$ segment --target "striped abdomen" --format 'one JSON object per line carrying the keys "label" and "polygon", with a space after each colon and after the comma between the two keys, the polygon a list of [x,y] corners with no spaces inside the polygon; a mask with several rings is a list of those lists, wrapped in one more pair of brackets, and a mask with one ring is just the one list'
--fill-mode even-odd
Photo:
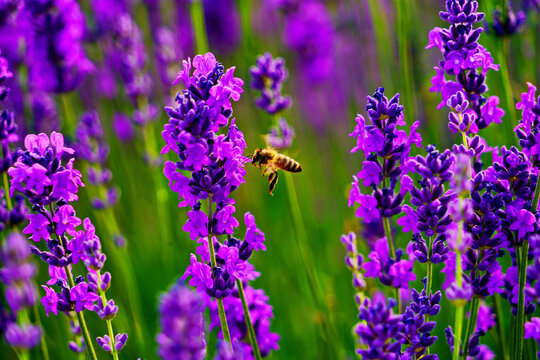
{"label": "striped abdomen", "polygon": [[295,173],[300,172],[302,171],[302,167],[298,162],[291,158],[281,154],[278,154],[274,162],[277,167],[283,170]]}

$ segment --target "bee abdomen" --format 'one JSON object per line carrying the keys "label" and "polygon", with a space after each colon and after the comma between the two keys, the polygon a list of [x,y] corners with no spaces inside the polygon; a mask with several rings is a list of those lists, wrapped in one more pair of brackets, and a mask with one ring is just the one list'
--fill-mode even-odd
{"label": "bee abdomen", "polygon": [[295,173],[300,172],[302,171],[302,167],[298,162],[291,158],[284,155],[279,154],[279,155],[275,162],[277,166],[278,167],[283,170]]}

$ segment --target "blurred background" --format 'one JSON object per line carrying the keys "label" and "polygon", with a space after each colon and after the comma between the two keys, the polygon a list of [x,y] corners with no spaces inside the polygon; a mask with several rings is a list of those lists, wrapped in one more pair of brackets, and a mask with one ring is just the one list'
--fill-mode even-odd
{"label": "blurred background", "polygon": [[[112,183],[118,190],[117,205],[98,211],[91,203],[104,187],[85,187],[76,208],[80,217],[90,217],[94,221],[108,259],[106,269],[114,275],[109,295],[121,308],[114,327],[130,335],[121,359],[157,359],[155,337],[158,331],[157,298],[183,273],[196,246],[181,229],[187,218],[162,173],[159,156],[163,143],[160,133],[167,119],[162,107],[172,104],[178,87],[171,86],[183,59],[211,50],[225,67],[237,66],[235,75],[245,80],[243,98],[233,105],[237,125],[244,132],[249,151],[262,146],[272,120],[253,103],[257,93],[249,87],[249,68],[255,64],[257,56],[267,52],[284,58],[290,73],[283,92],[293,98],[293,106],[283,115],[297,132],[290,153],[305,169],[301,174],[283,174],[272,197],[268,193],[268,184],[255,167],[247,166],[246,183],[235,192],[237,215],[250,210],[266,237],[267,250],[250,258],[261,275],[252,285],[265,290],[276,315],[271,329],[281,335],[280,350],[269,355],[275,359],[342,359],[355,357],[352,327],[358,321],[351,276],[343,261],[345,252],[338,237],[349,231],[365,231],[346,204],[352,176],[360,170],[362,156],[350,153],[353,143],[348,135],[353,130],[355,113],[365,113],[366,96],[382,85],[389,97],[400,91],[408,125],[418,119],[424,143],[446,148],[455,142],[447,127],[447,110],[438,108],[440,95],[428,91],[441,55],[437,50],[425,50],[431,28],[447,25],[437,16],[445,1],[425,0],[201,0],[111,0],[51,1],[63,4],[37,28],[22,1],[0,1],[0,49],[15,76],[6,83],[12,89],[8,104],[15,112],[21,133],[60,131],[73,139],[77,122],[86,111],[98,112],[110,153],[103,167],[112,170]],[[513,115],[516,98],[527,89],[526,82],[539,83],[540,20],[537,1],[512,1],[513,10],[508,11],[505,0],[481,1],[482,10],[487,12],[486,29],[480,41],[503,67],[488,78],[489,94],[498,94],[508,117]],[[62,317],[46,317],[40,309],[52,360],[77,357],[67,349],[68,328]],[[482,132],[492,145],[510,144],[514,141],[510,126],[505,121]],[[436,332],[440,336],[432,351],[442,356],[449,351],[442,331],[453,321],[453,312],[442,310]],[[51,59],[47,46],[56,40],[59,47],[80,44],[62,59]],[[67,81],[59,84],[54,75],[54,60],[63,63]],[[1,358],[14,359],[16,355],[2,342],[0,348]],[[97,316],[87,316],[90,329],[104,326]],[[47,280],[47,269],[40,263],[38,284]],[[411,239],[397,232],[397,242],[403,247]],[[208,335],[210,356],[215,345],[215,332]],[[503,9],[492,26],[495,7]],[[81,160],[76,166],[84,170],[89,165]],[[69,35],[53,38],[61,29]],[[495,342],[487,335],[488,345]],[[37,349],[33,358],[41,358]]]}

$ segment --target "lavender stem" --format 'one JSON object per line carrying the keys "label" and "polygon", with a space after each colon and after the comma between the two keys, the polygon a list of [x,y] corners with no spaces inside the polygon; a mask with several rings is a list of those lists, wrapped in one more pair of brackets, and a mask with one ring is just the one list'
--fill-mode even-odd
{"label": "lavender stem", "polygon": [[[87,326],[85,320],[84,316],[82,311],[80,312],[76,312],[77,317],[82,330],[84,339],[89,353],[92,360],[97,360],[97,358]],[[71,288],[75,287],[73,276],[70,269],[69,265],[64,267],[68,278],[69,283]]]}
{"label": "lavender stem", "polygon": [[[214,247],[211,232],[212,228],[211,228],[213,212],[212,209],[212,197],[211,194],[208,198],[208,242],[210,255],[210,259],[212,268],[216,267],[216,260]],[[224,309],[223,302],[222,298],[217,298],[219,317],[224,340],[230,344],[232,350],[232,342],[230,336],[226,315]]]}
{"label": "lavender stem", "polygon": [[[110,338],[111,352],[113,359],[118,360],[118,353],[116,349],[115,343],[115,339],[113,330],[112,325],[112,320],[106,320],[109,336]],[[104,307],[107,303],[107,299],[105,295],[105,291],[103,291],[102,286],[101,275],[100,270],[97,270],[98,291],[102,301]]]}
{"label": "lavender stem", "polygon": [[479,306],[480,304],[479,298],[477,296],[473,296],[470,308],[470,312],[469,319],[467,327],[466,334],[464,341],[464,349],[462,355],[462,359],[465,360],[467,359],[469,348],[469,340],[475,329]]}
{"label": "lavender stem", "polygon": [[[454,343],[453,360],[459,360],[461,344],[461,339],[463,327],[464,309],[464,304],[460,303],[457,307],[456,312],[455,326],[456,332],[454,339]],[[456,282],[459,288],[463,287],[462,286],[462,274],[461,253],[459,249],[462,238],[463,224],[461,220],[458,225],[458,237],[455,251],[456,259]]]}
{"label": "lavender stem", "polygon": [[[510,130],[518,124],[515,111],[515,106],[512,91],[510,79],[508,71],[507,57],[506,57],[508,45],[508,39],[503,39],[503,44],[498,49],[498,55],[500,66],[500,70],[502,79],[506,102],[507,108],[510,115],[511,122],[510,123]],[[507,9],[504,6],[503,9]]]}
{"label": "lavender stem", "polygon": [[249,336],[250,342],[252,346],[253,352],[256,360],[262,360],[254,328],[252,322],[249,310],[249,307],[246,300],[243,288],[242,280],[238,279],[237,278],[236,282],[239,294],[242,304],[246,325],[248,329]]}
{"label": "lavender stem", "polygon": [[[92,360],[97,360],[97,358],[87,326],[84,318],[83,311],[79,312],[76,312],[77,317],[82,330],[87,349],[89,353]],[[70,288],[74,288],[75,284],[73,276],[69,264],[64,267],[66,273]],[[61,245],[65,248],[67,248],[67,246],[59,235],[57,235],[56,228],[53,223],[52,225],[54,230],[54,234]],[[54,213],[53,203],[49,204],[49,209],[52,217]]]}
{"label": "lavender stem", "polygon": [[195,38],[197,53],[202,54],[208,51],[208,46],[206,32],[203,9],[202,0],[194,0],[192,3],[190,8],[193,27]]}
{"label": "lavender stem", "polygon": [[[529,241],[525,239],[521,248],[520,261],[518,262],[519,278],[519,292],[517,320],[516,338],[515,359],[518,360],[522,359],[524,344],[524,328],[525,316],[524,312],[525,300],[525,296],[524,291],[526,282],[528,261]],[[532,213],[535,213],[537,209],[540,195],[540,182],[538,179],[535,190],[531,209]]]}
{"label": "lavender stem", "polygon": [[[49,356],[47,343],[44,335],[42,334],[40,343],[41,353],[42,351],[43,360],[49,360]],[[41,321],[38,310],[38,306],[37,304],[32,307],[35,320],[36,324],[42,328]]]}
{"label": "lavender stem", "polygon": [[[392,235],[390,222],[388,217],[383,217],[383,221],[385,236],[386,236],[392,258],[396,258],[394,245]],[[394,288],[395,290],[395,295],[397,303],[398,312],[401,313],[401,301],[399,292],[399,288]]]}
{"label": "lavender stem", "polygon": [[10,189],[8,180],[7,175],[7,171],[3,173],[3,175],[4,191],[6,199],[7,205],[7,210],[10,211],[13,207],[11,198],[9,195],[9,191]]}

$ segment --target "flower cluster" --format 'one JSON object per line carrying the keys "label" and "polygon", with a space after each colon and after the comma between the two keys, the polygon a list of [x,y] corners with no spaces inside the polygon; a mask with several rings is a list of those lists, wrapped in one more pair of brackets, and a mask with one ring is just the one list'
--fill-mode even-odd
{"label": "flower cluster", "polygon": [[[73,168],[73,157],[64,165],[62,160],[63,156],[70,157],[74,153],[73,149],[65,147],[63,135],[53,132],[50,137],[44,134],[28,135],[25,139],[25,150],[8,172],[11,177],[11,190],[21,192],[33,205],[34,213],[27,215],[30,222],[23,232],[36,242],[45,241],[47,249],[42,251],[36,246],[31,246],[31,250],[48,264],[51,278],[43,288],[46,294],[41,300],[47,314],[63,312],[69,316],[69,312],[81,313],[83,310],[94,311],[104,320],[109,322],[116,316],[118,309],[113,300],[106,301],[105,292],[111,284],[111,273],[101,274],[106,258],[101,249],[101,243],[89,218],[83,221],[76,216],[74,208],[70,203],[78,199],[77,194],[79,186],[83,186],[80,172]],[[98,337],[98,343],[108,352],[120,351],[127,339],[127,334],[118,334],[113,350],[109,341]],[[72,266],[82,262],[87,269],[86,282],[83,276],[73,277]],[[56,292],[55,288],[48,286],[56,286],[61,292]]]}
{"label": "flower cluster", "polygon": [[532,165],[536,168],[540,167],[540,96],[536,99],[536,88],[532,83],[528,83],[528,91],[521,94],[521,101],[516,104],[516,108],[522,111],[522,116],[515,130],[519,141],[519,144],[523,151],[531,160]]}
{"label": "flower cluster", "polygon": [[[88,166],[86,170],[86,175],[90,184],[96,188],[98,194],[104,194],[94,196],[91,200],[92,206],[99,210],[103,210],[112,207],[118,202],[119,192],[116,187],[111,185],[112,176],[112,172],[106,168],[106,163],[109,153],[109,147],[104,137],[103,128],[100,122],[97,112],[93,111],[82,115],[75,132],[75,141],[74,147],[76,158],[88,161]],[[115,243],[120,245],[125,243],[125,238],[119,233],[115,222],[114,234]]]}
{"label": "flower cluster", "polygon": [[496,8],[493,12],[492,20],[491,24],[486,24],[486,29],[488,32],[493,29],[493,33],[498,37],[510,36],[518,33],[522,30],[525,24],[526,20],[526,16],[524,12],[520,10],[516,12],[514,10],[512,7],[511,2],[506,2],[506,8],[504,11],[500,8]]}
{"label": "flower cluster", "polygon": [[206,354],[205,329],[205,324],[203,314],[203,301],[199,294],[190,289],[181,283],[176,283],[171,287],[169,291],[161,296],[159,304],[160,320],[160,324],[161,332],[157,335],[158,351],[158,355],[165,360],[182,358],[188,360],[199,360],[204,358]]}
{"label": "flower cluster", "polygon": [[332,25],[332,20],[331,15],[327,8],[321,3],[317,1],[298,1],[282,1],[280,5],[285,15],[284,43],[295,52],[299,66],[303,76],[311,83],[319,83],[323,82],[329,78],[333,72],[334,60],[332,51],[335,41],[335,31]]}
{"label": "flower cluster", "polygon": [[[143,126],[155,120],[159,114],[158,108],[149,101],[154,85],[151,75],[147,69],[148,58],[144,44],[142,31],[131,15],[129,2],[118,1],[113,4],[109,1],[97,0],[91,3],[97,24],[96,39],[103,48],[106,56],[100,70],[101,75],[98,86],[102,89],[102,93],[108,98],[112,98],[117,95],[117,78],[120,79],[125,94],[133,105],[134,109],[130,114],[123,109],[114,116],[114,128],[118,137],[122,141],[130,141],[133,137],[133,125]],[[145,153],[146,160],[151,164],[158,162],[153,153]]]}
{"label": "flower cluster", "polygon": [[250,68],[250,73],[252,80],[250,84],[253,89],[260,91],[260,95],[255,101],[256,105],[275,118],[278,122],[270,128],[270,132],[265,138],[267,143],[271,146],[278,149],[286,149],[290,147],[295,134],[293,129],[284,118],[278,115],[291,106],[292,101],[290,97],[282,95],[282,87],[284,82],[288,77],[288,72],[283,58],[273,58],[270,53],[266,53],[257,58],[256,65]]}
{"label": "flower cluster", "polygon": [[250,84],[253,89],[260,91],[260,95],[255,102],[257,106],[272,115],[280,112],[287,108],[291,105],[292,101],[290,97],[282,95],[282,87],[284,82],[288,77],[288,72],[283,58],[273,58],[271,54],[267,52],[257,58],[256,65],[250,68],[250,73],[252,80]]}
{"label": "flower cluster", "polygon": [[[273,350],[279,350],[278,342],[281,336],[270,331],[271,320],[274,316],[272,306],[268,304],[268,297],[262,289],[255,289],[250,286],[244,288],[246,301],[249,305],[250,309],[250,316],[255,328],[255,334],[260,348],[261,356],[266,357]],[[244,339],[248,337],[248,334],[242,309],[242,302],[236,289],[230,296],[224,299],[224,306],[227,317],[232,339]],[[216,327],[219,327],[220,321],[216,302],[206,295],[205,302],[210,310],[210,330]],[[252,350],[250,345],[244,342],[240,342],[234,345],[242,348],[239,354],[245,354],[247,360],[253,357]]]}
{"label": "flower cluster", "polygon": [[412,270],[414,263],[414,256],[409,254],[410,260],[401,259],[403,255],[403,249],[397,249],[395,253],[395,258],[389,254],[388,240],[384,237],[376,241],[374,246],[374,250],[368,255],[369,261],[364,261],[362,267],[365,271],[364,276],[370,278],[378,278],[383,285],[390,286],[400,289],[409,289],[409,281],[413,281],[417,278]]}
{"label": "flower cluster", "polygon": [[[536,317],[533,317],[530,322],[525,323],[525,338],[529,340],[529,338],[534,340],[538,343],[540,344],[540,318]],[[537,354],[540,358],[540,350]]]}
{"label": "flower cluster", "polygon": [[[437,337],[431,335],[431,331],[435,328],[437,322],[431,321],[427,321],[427,317],[437,315],[440,310],[440,301],[442,296],[440,291],[430,295],[426,294],[425,287],[420,294],[413,288],[412,295],[412,301],[405,310],[402,316],[403,327],[401,332],[397,335],[396,339],[402,340],[402,342],[405,346],[404,355],[400,359],[415,359],[420,358],[428,360],[436,360],[439,356],[432,354],[430,355],[426,354],[427,349],[436,342]],[[424,286],[426,286],[426,279],[423,278]]]}
{"label": "flower cluster", "polygon": [[[492,122],[500,123],[504,112],[498,107],[499,101],[497,96],[484,97],[488,89],[485,83],[486,74],[490,69],[498,70],[498,65],[494,64],[491,55],[483,46],[477,43],[483,28],[474,28],[474,24],[481,22],[484,18],[484,13],[477,12],[478,6],[477,1],[469,0],[446,0],[446,11],[442,11],[440,15],[443,20],[450,22],[450,28],[434,28],[429,35],[429,42],[426,48],[439,48],[444,58],[435,69],[437,74],[433,77],[431,91],[441,93],[442,98],[441,107],[448,103],[449,107],[458,115],[450,115],[459,118],[457,127],[451,122],[450,129],[455,132],[475,132],[486,127]],[[450,101],[453,95],[459,94],[464,100],[457,109],[454,101]],[[450,76],[450,80],[446,79],[446,75]],[[467,118],[460,119],[466,114]],[[468,122],[462,124],[463,120]]]}
{"label": "flower cluster", "polygon": [[[245,279],[247,275],[245,263],[253,250],[264,249],[264,235],[257,228],[252,215],[246,212],[245,219],[247,230],[245,240],[241,241],[231,237],[224,244],[220,244],[214,235],[232,235],[239,224],[234,215],[235,209],[233,200],[228,197],[244,180],[245,173],[243,152],[246,146],[242,132],[236,126],[233,118],[226,134],[216,135],[220,128],[228,126],[232,110],[230,99],[240,99],[242,80],[233,77],[234,67],[224,72],[223,66],[217,62],[211,53],[195,56],[193,61],[194,73],[190,76],[191,60],[184,61],[184,70],[179,73],[179,79],[183,80],[187,89],[177,95],[176,100],[179,106],[175,109],[165,108],[171,118],[162,134],[167,144],[163,149],[163,154],[172,150],[178,154],[179,160],[175,163],[171,161],[166,161],[164,172],[170,183],[171,189],[179,194],[182,206],[189,206],[193,209],[188,212],[188,220],[183,228],[189,235],[192,240],[199,240],[201,244],[197,251],[204,263],[198,261],[196,255],[192,254],[191,263],[184,276],[191,276],[190,285],[195,286],[201,291],[208,290],[213,296],[224,297],[230,293],[237,278]],[[217,255],[216,259],[225,265],[210,267],[209,239]],[[208,215],[200,209],[203,200],[208,200]],[[177,170],[186,170],[191,172],[191,179],[186,176]],[[214,202],[216,207],[212,209]]]}
{"label": "flower cluster", "polygon": [[[1,148],[0,161],[0,173],[4,174],[17,158],[19,154],[19,149],[13,150],[9,147],[18,142],[19,138],[17,134],[18,128],[15,122],[14,113],[5,107],[4,103],[11,89],[4,85],[5,81],[13,76],[12,72],[8,68],[8,63],[6,59],[0,56],[0,144]],[[11,196],[6,193],[6,188],[0,188],[0,231],[2,231],[7,227],[12,227],[24,221],[27,210],[22,196]]]}
{"label": "flower cluster", "polygon": [[355,297],[358,305],[362,302],[363,298],[363,293],[366,288],[366,283],[362,273],[364,272],[362,267],[364,260],[362,254],[358,253],[357,240],[357,235],[353,232],[351,232],[346,235],[342,235],[341,238],[342,243],[346,246],[347,254],[345,258],[345,262],[348,268],[352,271],[353,275],[353,286],[357,292]]}
{"label": "flower cluster", "polygon": [[5,296],[9,310],[9,315],[6,322],[2,325],[5,329],[4,336],[7,343],[16,348],[22,348],[29,349],[38,345],[41,339],[41,328],[28,322],[28,315],[26,314],[29,308],[33,307],[37,301],[37,290],[33,279],[36,274],[36,266],[29,261],[30,253],[27,241],[19,232],[13,232],[7,236],[5,242],[0,250],[0,259],[3,266],[0,270],[0,279],[5,286]]}
{"label": "flower cluster", "polygon": [[104,167],[109,154],[109,147],[104,138],[103,128],[100,122],[97,112],[93,111],[82,115],[75,132],[76,143],[74,145],[75,154],[78,159],[83,159],[89,163],[86,176],[91,184],[97,187],[104,187],[106,196],[103,198],[97,196],[90,200],[95,209],[104,209],[115,205],[118,199],[118,189],[113,186],[109,186],[112,178],[112,172]]}
{"label": "flower cluster", "polygon": [[385,300],[384,296],[378,295],[372,300],[366,298],[360,306],[359,322],[356,326],[355,331],[364,346],[357,349],[357,353],[362,356],[362,359],[395,359],[399,358],[403,341],[398,336],[403,330],[402,316],[393,314],[392,308],[396,306],[396,301],[393,299]]}
{"label": "flower cluster", "polygon": [[[368,125],[362,115],[357,114],[355,130],[349,136],[356,138],[356,145],[350,152],[362,151],[366,157],[361,170],[354,178],[353,186],[350,192],[348,205],[353,206],[356,202],[360,205],[356,211],[356,216],[362,218],[367,223],[394,216],[402,211],[402,202],[405,195],[411,188],[413,184],[411,179],[408,175],[411,165],[409,156],[412,144],[421,147],[421,137],[416,131],[420,122],[416,122],[411,126],[410,134],[397,127],[406,125],[403,116],[403,106],[399,104],[399,93],[390,100],[384,95],[384,88],[378,88],[372,96],[368,96],[368,103],[366,109],[372,124]],[[373,189],[370,195],[363,195],[361,189],[362,185]],[[395,188],[401,183],[399,191]]]}
{"label": "flower cluster", "polygon": [[31,24],[31,31],[27,32],[28,51],[29,81],[35,89],[50,92],[68,92],[79,86],[86,75],[93,71],[94,66],[86,56],[82,42],[86,29],[85,18],[76,0],[55,0],[46,2],[40,1],[26,1],[25,5]]}
{"label": "flower cluster", "polygon": [[[243,240],[234,236],[240,222],[234,217],[236,208],[230,194],[244,182],[244,163],[249,160],[242,155],[246,146],[243,135],[232,118],[232,101],[239,100],[242,90],[243,80],[234,77],[234,67],[225,70],[222,64],[217,61],[211,52],[184,61],[177,80],[183,82],[185,89],[178,93],[175,99],[178,104],[176,108],[165,107],[170,118],[162,133],[166,144],[161,153],[175,152],[179,159],[175,162],[169,161],[165,163],[164,173],[172,190],[178,193],[181,207],[189,206],[188,219],[183,228],[199,245],[195,254],[191,254],[191,262],[181,279],[189,278],[189,284],[208,296],[223,301],[230,322],[234,316],[241,317],[242,324],[238,331],[231,330],[232,339],[246,339],[242,306],[234,306],[227,310],[228,299],[236,298],[235,282],[253,280],[258,274],[248,260],[253,251],[266,250],[264,233],[257,227],[254,216],[247,212],[244,216],[246,231]],[[257,338],[262,350],[267,348],[267,353],[276,346],[277,339],[269,331],[269,320],[271,316],[255,320],[261,337]],[[261,300],[262,295],[246,295],[252,318],[257,314],[251,307],[268,306],[266,296]],[[215,307],[217,301],[209,298],[206,306]],[[206,213],[201,208],[206,201]],[[226,240],[220,241],[219,236],[226,236]]]}
{"label": "flower cluster", "polygon": [[[452,168],[454,164],[454,157],[450,151],[440,152],[431,144],[426,148],[427,156],[418,155],[414,161],[414,169],[422,178],[418,185],[411,188],[411,203],[414,208],[407,205],[403,206],[404,217],[398,219],[398,224],[403,226],[405,231],[413,230],[412,248],[415,256],[421,264],[428,262],[435,264],[445,261],[447,257],[448,249],[445,243],[447,229],[452,221],[448,213],[448,205],[454,198],[454,193],[445,189],[445,185],[453,175]],[[428,244],[425,239],[429,239]]]}

